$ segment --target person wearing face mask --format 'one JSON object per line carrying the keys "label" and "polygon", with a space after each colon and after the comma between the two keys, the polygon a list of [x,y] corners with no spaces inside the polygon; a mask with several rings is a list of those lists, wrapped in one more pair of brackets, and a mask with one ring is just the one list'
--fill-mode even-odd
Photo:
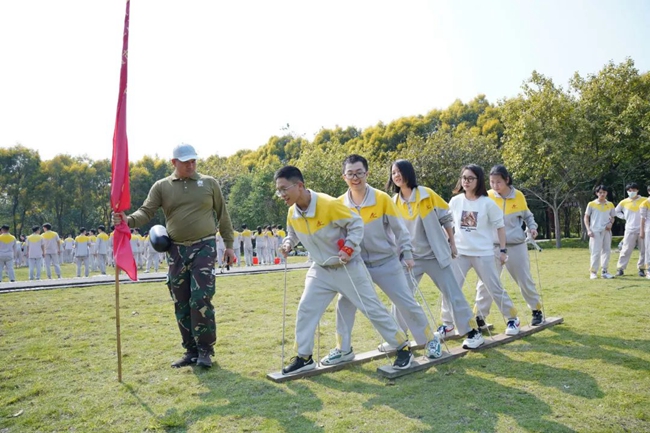
{"label": "person wearing face mask", "polygon": [[608,279],[614,278],[607,270],[610,258],[612,235],[611,230],[615,215],[615,210],[613,204],[607,200],[608,190],[603,184],[595,188],[596,200],[589,202],[585,212],[584,221],[588,231],[589,241],[589,246],[591,254],[590,269],[590,279],[598,279],[597,273],[599,266],[602,266],[602,277]]}
{"label": "person wearing face mask", "polygon": [[617,265],[617,271],[616,276],[623,276],[634,248],[637,247],[639,251],[639,258],[637,264],[639,277],[645,277],[646,264],[644,239],[640,235],[641,222],[640,211],[640,206],[646,199],[638,194],[639,188],[637,183],[633,182],[626,185],[626,191],[629,197],[621,201],[615,208],[616,217],[625,220],[625,231],[619,258]]}
{"label": "person wearing face mask", "polygon": [[[640,206],[641,223],[640,232],[640,236],[644,241],[645,250],[646,270],[646,278],[650,280],[650,272],[647,271],[650,260],[650,241],[647,240],[650,238],[650,200],[646,199]],[[648,185],[648,193],[650,198],[650,185]]]}

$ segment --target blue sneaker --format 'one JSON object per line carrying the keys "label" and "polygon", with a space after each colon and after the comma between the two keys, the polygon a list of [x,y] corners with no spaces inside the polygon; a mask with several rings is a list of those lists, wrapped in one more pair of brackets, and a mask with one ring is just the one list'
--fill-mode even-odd
{"label": "blue sneaker", "polygon": [[453,324],[447,325],[449,324],[445,324],[438,327],[437,332],[439,333],[440,337],[444,339],[445,337],[454,335],[456,334],[454,325]]}

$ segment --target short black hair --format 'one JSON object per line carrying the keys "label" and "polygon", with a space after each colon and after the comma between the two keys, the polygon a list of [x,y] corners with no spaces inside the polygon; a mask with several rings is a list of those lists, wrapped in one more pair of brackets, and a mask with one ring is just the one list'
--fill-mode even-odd
{"label": "short black hair", "polygon": [[41,227],[48,229],[46,230],[51,230],[52,227],[50,223],[46,223]]}
{"label": "short black hair", "polygon": [[489,176],[500,176],[506,182],[508,186],[512,186],[512,179],[508,171],[504,165],[499,164],[494,166],[493,166],[490,171]]}
{"label": "short black hair", "polygon": [[247,224],[242,224],[241,227],[243,229],[247,229]]}
{"label": "short black hair", "polygon": [[637,183],[635,182],[631,182],[627,184],[625,188],[625,191],[629,191],[631,189],[636,189],[638,192],[639,188],[639,187]]}
{"label": "short black hair", "polygon": [[3,224],[0,228],[0,229],[4,230],[8,230],[10,229],[9,225],[5,224]]}
{"label": "short black hair", "polygon": [[462,186],[462,174],[465,170],[469,170],[473,172],[477,178],[477,185],[475,193],[478,196],[488,196],[488,195],[485,183],[485,175],[483,169],[479,166],[475,164],[469,164],[462,167],[460,171],[460,175],[456,185],[453,191],[454,195],[465,191]]}
{"label": "short black hair", "polygon": [[85,233],[86,229],[83,227],[80,228],[80,232],[81,234]]}
{"label": "short black hair", "polygon": [[607,192],[609,192],[608,188],[604,185],[603,184],[596,186],[596,188],[594,189],[594,193],[598,193],[599,191],[603,190]]}
{"label": "short black hair", "polygon": [[345,168],[347,164],[354,164],[358,162],[361,162],[365,170],[368,171],[368,161],[362,156],[356,154],[352,154],[348,156],[347,156],[343,162],[342,167],[343,172],[345,172]]}
{"label": "short black hair", "polygon": [[304,179],[301,170],[294,166],[288,165],[281,168],[275,172],[274,177],[274,181],[281,178],[294,182],[298,181],[304,183]]}
{"label": "short black hair", "polygon": [[410,161],[403,159],[399,159],[392,163],[389,167],[389,175],[388,180],[386,184],[385,189],[396,193],[400,193],[400,188],[393,183],[392,176],[392,170],[395,166],[399,171],[403,180],[409,188],[414,189],[418,187],[417,180],[414,168]]}
{"label": "short black hair", "polygon": [[99,230],[105,231],[105,227],[104,225],[100,225],[97,227],[98,229]]}

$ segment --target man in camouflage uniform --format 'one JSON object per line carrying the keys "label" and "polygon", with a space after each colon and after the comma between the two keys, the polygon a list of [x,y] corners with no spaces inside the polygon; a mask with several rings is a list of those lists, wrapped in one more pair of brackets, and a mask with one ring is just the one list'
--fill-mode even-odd
{"label": "man in camouflage uniform", "polygon": [[168,286],[175,305],[175,313],[186,354],[171,365],[175,368],[194,364],[205,367],[211,367],[216,339],[215,311],[211,301],[215,292],[214,266],[217,253],[215,238],[216,229],[215,216],[219,224],[219,230],[224,240],[226,261],[230,263],[234,262],[233,237],[233,228],[219,184],[214,178],[196,172],[196,153],[192,145],[182,144],[174,149],[172,163],[175,169],[172,175],[156,182],[152,187],[143,205],[135,212],[127,217],[123,212],[112,215],[115,226],[125,220],[130,227],[142,226],[152,219],[158,209],[162,207],[166,222],[166,227],[172,242],[168,255],[169,266],[168,277]]}

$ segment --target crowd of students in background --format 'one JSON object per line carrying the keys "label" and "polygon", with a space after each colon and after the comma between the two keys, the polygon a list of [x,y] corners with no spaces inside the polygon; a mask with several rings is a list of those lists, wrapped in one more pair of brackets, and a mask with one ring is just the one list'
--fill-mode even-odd
{"label": "crowd of students in background", "polygon": [[[18,239],[10,233],[10,227],[5,224],[0,229],[0,281],[16,282],[14,268],[29,267],[29,280],[40,280],[44,272],[48,279],[62,278],[61,264],[76,264],[76,277],[89,277],[92,272],[102,275],[107,275],[107,267],[114,267],[113,254],[113,226],[109,234],[103,224],[94,229],[80,228],[79,233],[75,238],[71,233],[63,237],[53,230],[51,223],[46,223],[41,226],[32,226],[30,236],[20,235]],[[279,244],[286,234],[281,225],[258,226],[255,231],[250,231],[244,223],[240,232],[235,231],[235,246],[238,258],[234,266],[246,266],[280,264],[286,259],[277,252]],[[159,272],[161,266],[166,264],[165,253],[156,252],[149,241],[148,232],[142,233],[136,228],[131,230],[131,247],[137,267],[145,273]],[[217,231],[218,267],[224,266],[223,260],[224,242]]]}

